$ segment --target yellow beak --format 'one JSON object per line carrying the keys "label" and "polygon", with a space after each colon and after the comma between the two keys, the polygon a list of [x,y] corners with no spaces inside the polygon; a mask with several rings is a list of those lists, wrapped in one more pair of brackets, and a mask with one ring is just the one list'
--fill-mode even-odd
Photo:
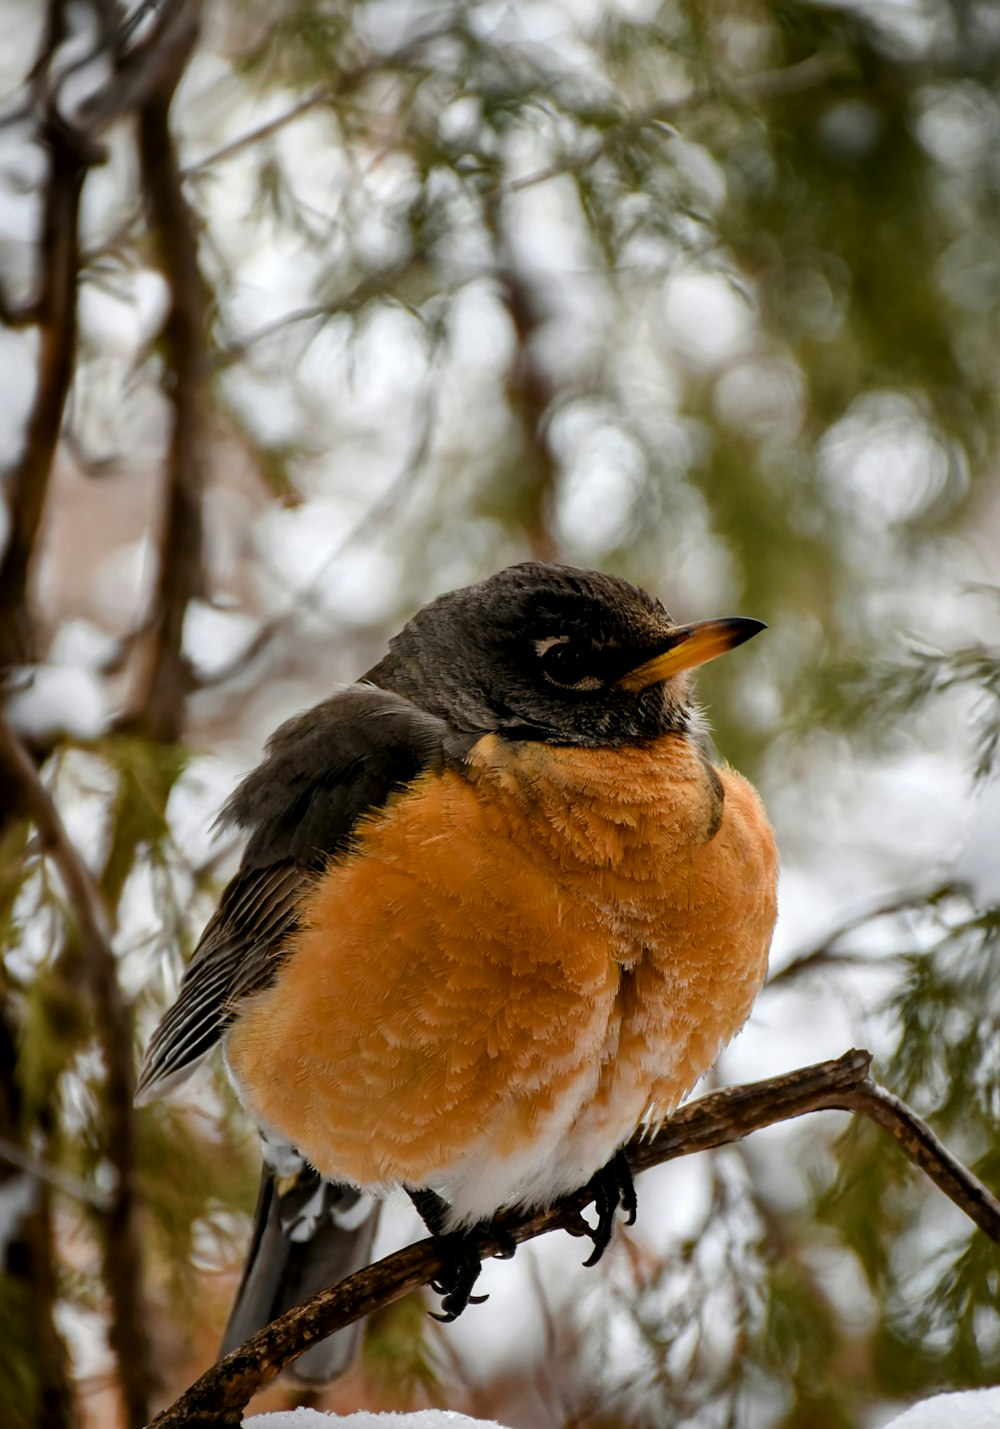
{"label": "yellow beak", "polygon": [[764,623],[750,618],[729,617],[702,621],[675,628],[670,635],[668,648],[627,673],[617,682],[622,689],[639,691],[689,669],[695,668],[740,645],[766,628]]}

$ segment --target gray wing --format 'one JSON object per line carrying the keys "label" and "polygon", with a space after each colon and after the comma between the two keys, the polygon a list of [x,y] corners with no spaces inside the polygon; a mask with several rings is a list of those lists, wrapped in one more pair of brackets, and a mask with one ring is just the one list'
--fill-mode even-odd
{"label": "gray wing", "polygon": [[219,1041],[242,999],[268,986],[275,977],[291,934],[297,929],[302,901],[316,877],[349,847],[358,821],[424,772],[442,767],[453,735],[447,724],[391,692],[359,684],[285,723],[269,741],[265,760],[241,783],[219,817],[221,823],[234,823],[250,834],[243,860],[208,924],[181,982],[178,996],[152,1036],[137,1083],[136,1103],[143,1106],[185,1080]]}
{"label": "gray wing", "polygon": [[232,1009],[240,999],[269,984],[280,965],[282,945],[297,926],[299,902],[309,882],[308,871],[288,861],[274,866],[238,874],[225,891],[219,907],[213,915],[182,978],[178,996],[158,1026],[149,1045],[138,1080],[135,1101],[141,1107],[182,1083],[213,1049],[232,1016]]}

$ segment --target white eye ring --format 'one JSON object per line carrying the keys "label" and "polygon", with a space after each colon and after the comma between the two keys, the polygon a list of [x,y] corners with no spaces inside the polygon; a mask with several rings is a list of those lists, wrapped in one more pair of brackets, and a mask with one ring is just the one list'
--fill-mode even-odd
{"label": "white eye ring", "polygon": [[606,684],[600,678],[593,676],[584,677],[578,681],[568,684],[558,681],[546,672],[542,671],[544,676],[550,683],[561,689],[584,692],[602,690]]}

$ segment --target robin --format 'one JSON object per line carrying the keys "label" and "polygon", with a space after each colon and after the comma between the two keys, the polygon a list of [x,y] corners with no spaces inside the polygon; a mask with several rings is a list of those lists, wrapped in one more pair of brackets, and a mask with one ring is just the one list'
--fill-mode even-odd
{"label": "robin", "polygon": [[[241,1102],[260,1129],[265,1164],[247,1261],[222,1348],[225,1353],[293,1304],[369,1262],[379,1197],[403,1186],[443,1246],[442,1319],[453,1319],[467,1304],[480,1267],[469,1232],[512,1203],[541,1207],[582,1186],[592,1187],[598,1211],[591,1264],[607,1245],[619,1207],[634,1219],[635,1199],[623,1144],[673,1110],[743,1024],[764,979],[776,908],[776,848],[757,792],[736,770],[712,763],[687,672],[758,634],[761,622],[737,617],[677,626],[658,600],[616,576],[531,562],[442,596],[418,612],[390,643],[389,652],[363,679],[277,729],[262,763],[239,785],[220,817],[247,832],[246,851],[148,1048],[137,1091],[140,1105],[180,1084],[220,1041]],[[329,1379],[350,1361],[354,1337],[344,1331],[306,1353],[296,1368],[303,1378]]]}

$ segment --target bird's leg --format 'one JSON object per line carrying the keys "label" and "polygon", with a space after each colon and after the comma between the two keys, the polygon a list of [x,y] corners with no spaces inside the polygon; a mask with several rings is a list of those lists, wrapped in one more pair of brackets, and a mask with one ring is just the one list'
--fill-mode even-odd
{"label": "bird's leg", "polygon": [[406,1189],[409,1197],[437,1244],[443,1262],[439,1276],[431,1282],[431,1288],[441,1296],[441,1313],[431,1312],[433,1318],[445,1323],[454,1322],[469,1304],[482,1303],[487,1296],[473,1296],[471,1292],[481,1272],[481,1259],[473,1243],[475,1228],[467,1228],[454,1231],[446,1231],[448,1203],[431,1189]]}
{"label": "bird's leg", "polygon": [[442,1270],[430,1287],[442,1296],[441,1314],[431,1312],[433,1317],[446,1324],[455,1320],[469,1304],[483,1303],[488,1296],[473,1296],[471,1292],[481,1271],[481,1256],[475,1242],[483,1232],[496,1240],[500,1247],[497,1258],[511,1258],[516,1250],[516,1242],[510,1234],[488,1222],[453,1231],[446,1230],[449,1204],[432,1189],[406,1189],[411,1201],[437,1243],[442,1259]]}
{"label": "bird's leg", "polygon": [[442,1239],[446,1233],[448,1203],[431,1188],[415,1189],[406,1187],[407,1194],[431,1235]]}
{"label": "bird's leg", "polygon": [[616,1211],[621,1208],[625,1214],[627,1224],[632,1225],[636,1219],[637,1201],[631,1170],[624,1151],[619,1150],[611,1160],[593,1176],[587,1188],[592,1194],[598,1218],[597,1226],[591,1227],[581,1218],[581,1233],[590,1236],[594,1247],[584,1265],[589,1267],[596,1264],[601,1258],[611,1239]]}

